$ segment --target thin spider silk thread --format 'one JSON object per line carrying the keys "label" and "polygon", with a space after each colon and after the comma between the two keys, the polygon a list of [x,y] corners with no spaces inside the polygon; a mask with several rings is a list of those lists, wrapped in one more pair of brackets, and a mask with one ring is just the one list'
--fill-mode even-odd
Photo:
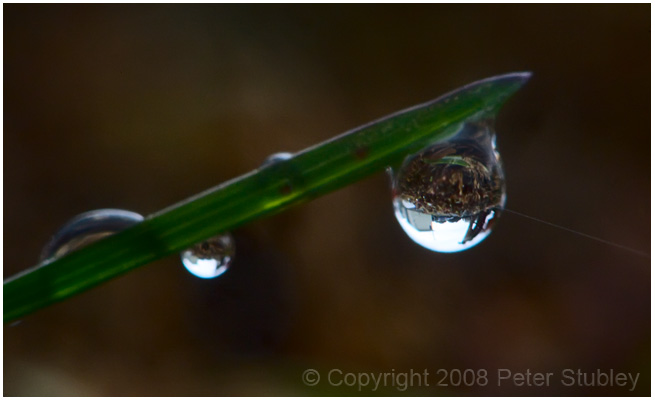
{"label": "thin spider silk thread", "polygon": [[503,211],[531,220],[556,228],[593,240],[608,245],[630,252],[642,257],[649,259],[651,258],[650,254],[643,251],[639,250],[623,245],[594,236],[566,227],[553,223],[534,217],[512,210],[506,208],[502,208]]}

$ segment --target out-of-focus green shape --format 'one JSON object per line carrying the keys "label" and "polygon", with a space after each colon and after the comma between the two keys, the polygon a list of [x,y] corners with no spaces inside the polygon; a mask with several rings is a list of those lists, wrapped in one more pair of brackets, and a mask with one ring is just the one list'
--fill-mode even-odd
{"label": "out-of-focus green shape", "polygon": [[14,320],[55,302],[60,301],[140,266],[180,251],[221,232],[234,229],[253,220],[282,211],[287,208],[346,186],[388,166],[398,164],[409,154],[415,153],[430,144],[448,139],[456,133],[465,121],[494,116],[505,101],[529,79],[530,73],[513,73],[490,78],[470,84],[432,101],[401,111],[348,132],[300,152],[293,157],[245,174],[150,216],[142,223],[55,260],[46,261],[4,281],[4,322]]}

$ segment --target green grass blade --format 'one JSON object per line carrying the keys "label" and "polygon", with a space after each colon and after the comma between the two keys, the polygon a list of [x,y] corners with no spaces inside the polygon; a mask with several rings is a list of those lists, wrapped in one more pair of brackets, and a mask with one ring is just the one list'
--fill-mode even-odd
{"label": "green grass blade", "polygon": [[418,151],[429,144],[447,139],[457,132],[462,123],[470,119],[495,115],[503,103],[529,79],[530,73],[515,73],[495,77],[473,83],[430,102],[399,112],[356,129],[305,150],[286,160],[241,176],[150,216],[144,222],[56,260],[47,262],[20,273],[4,281],[4,321],[8,322],[26,315],[38,309],[76,294],[135,268],[177,252],[218,233],[233,229],[258,218],[276,213],[293,205],[315,198],[359,180],[390,165],[398,164],[407,155]]}

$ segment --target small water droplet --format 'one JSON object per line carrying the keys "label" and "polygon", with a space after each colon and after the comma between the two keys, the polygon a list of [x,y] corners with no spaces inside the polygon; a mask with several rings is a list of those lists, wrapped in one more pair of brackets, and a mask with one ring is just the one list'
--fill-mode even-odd
{"label": "small water droplet", "polygon": [[92,243],[102,238],[116,233],[143,221],[144,217],[140,214],[124,210],[116,209],[100,209],[83,213],[76,216],[70,220],[59,229],[43,249],[40,258],[41,261],[52,258],[59,258],[65,255]]}
{"label": "small water droplet", "polygon": [[235,241],[230,233],[224,233],[201,242],[186,250],[180,254],[181,258],[183,264],[189,272],[198,277],[208,279],[218,277],[227,271],[233,261],[235,252]]}
{"label": "small water droplet", "polygon": [[463,251],[476,245],[487,237],[498,218],[506,200],[504,175],[499,153],[495,150],[495,134],[492,128],[493,121],[467,123],[458,134],[448,141],[432,145],[418,153],[407,157],[393,177],[393,200],[395,215],[403,229],[413,241],[430,250],[449,253]]}
{"label": "small water droplet", "polygon": [[268,156],[261,165],[260,168],[268,167],[269,166],[282,161],[287,160],[293,157],[293,154],[288,152],[278,152],[280,153],[275,153]]}

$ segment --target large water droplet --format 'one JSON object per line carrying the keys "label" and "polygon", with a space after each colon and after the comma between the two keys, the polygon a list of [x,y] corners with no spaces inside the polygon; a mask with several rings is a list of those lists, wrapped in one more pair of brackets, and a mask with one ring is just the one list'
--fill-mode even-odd
{"label": "large water droplet", "polygon": [[100,209],[83,213],[76,216],[63,225],[46,245],[41,254],[41,261],[51,258],[59,258],[73,251],[81,248],[102,238],[116,233],[132,226],[144,220],[143,216],[137,213],[118,209]]}
{"label": "large water droplet", "polygon": [[493,121],[467,123],[458,134],[448,141],[433,145],[416,154],[407,157],[393,178],[394,204],[395,215],[401,226],[411,239],[425,248],[439,252],[459,252],[475,246],[489,235],[505,204],[505,181],[499,153],[495,150],[495,134],[492,128]]}
{"label": "large water droplet", "polygon": [[231,233],[224,233],[199,243],[181,253],[181,259],[183,264],[189,272],[198,277],[208,279],[218,277],[227,271],[233,261],[235,252],[235,243]]}

